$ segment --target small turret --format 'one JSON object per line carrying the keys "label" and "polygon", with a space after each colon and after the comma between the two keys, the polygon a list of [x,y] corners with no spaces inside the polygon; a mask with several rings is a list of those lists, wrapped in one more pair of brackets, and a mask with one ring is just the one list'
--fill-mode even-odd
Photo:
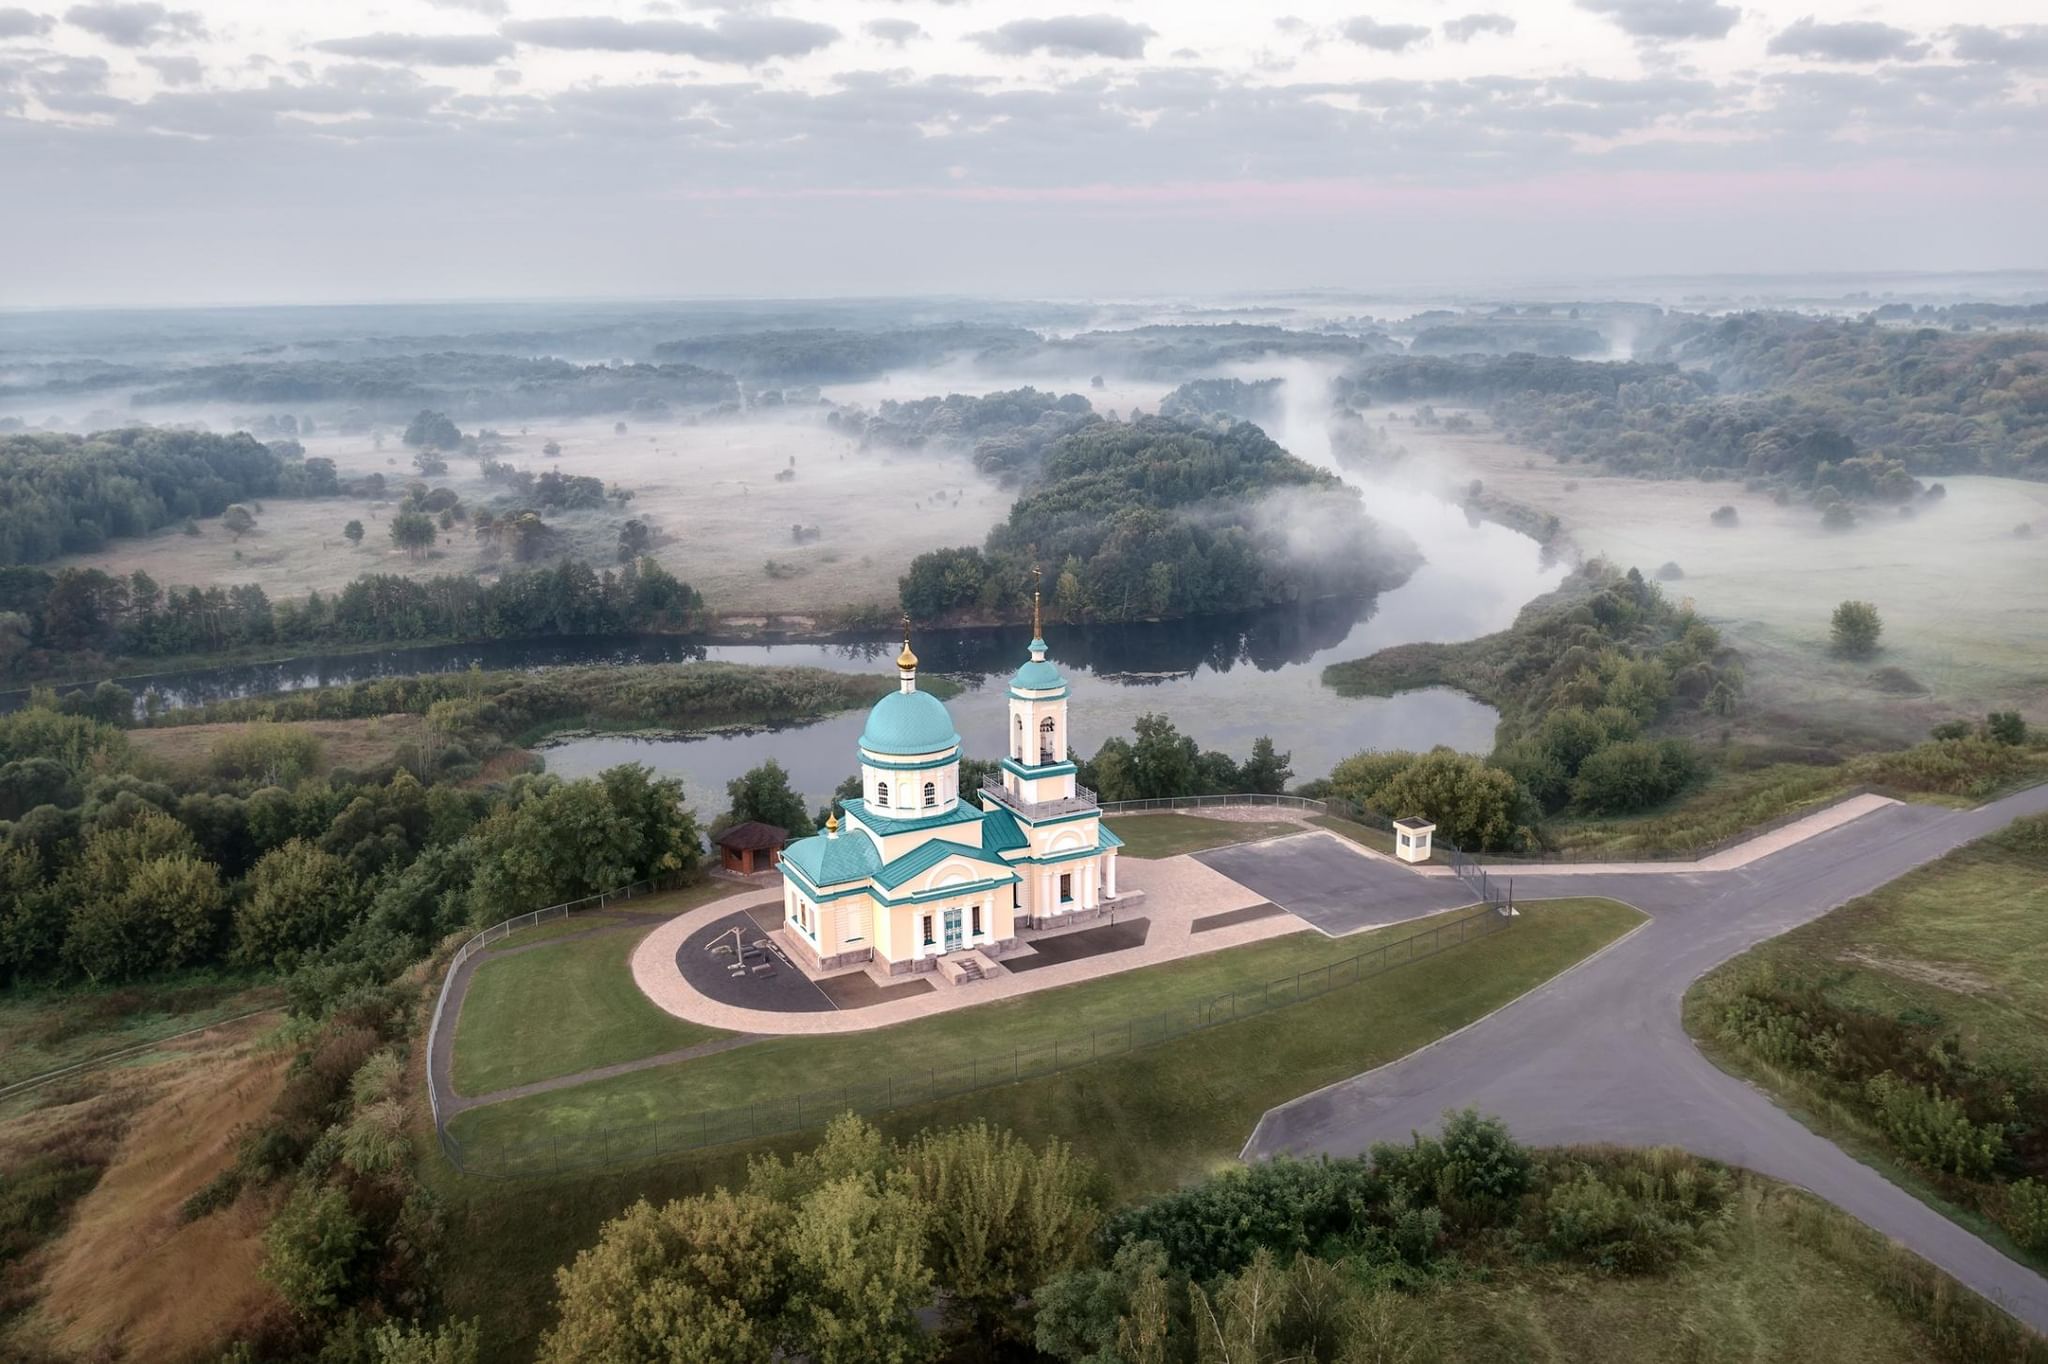
{"label": "small turret", "polygon": [[899,669],[900,691],[907,693],[915,690],[915,682],[918,659],[910,645],[910,619],[907,614],[903,618],[903,647],[897,659],[897,665]]}

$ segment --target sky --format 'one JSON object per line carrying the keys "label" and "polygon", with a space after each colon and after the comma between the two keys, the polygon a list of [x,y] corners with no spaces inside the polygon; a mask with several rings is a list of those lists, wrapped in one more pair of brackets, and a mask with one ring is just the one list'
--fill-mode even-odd
{"label": "sky", "polygon": [[2041,0],[1414,0],[1250,3],[1209,0],[383,0],[0,1],[0,308],[480,298],[994,294],[1068,297],[1305,288],[1418,289],[1636,275],[2029,269],[2048,266],[2048,5]]}

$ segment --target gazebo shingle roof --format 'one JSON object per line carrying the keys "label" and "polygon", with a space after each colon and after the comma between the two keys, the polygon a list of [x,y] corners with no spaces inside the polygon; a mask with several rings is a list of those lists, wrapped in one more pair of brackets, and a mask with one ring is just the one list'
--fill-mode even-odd
{"label": "gazebo shingle roof", "polygon": [[720,846],[738,851],[782,848],[788,842],[788,831],[780,827],[757,821],[748,821],[731,826],[716,836],[714,841]]}

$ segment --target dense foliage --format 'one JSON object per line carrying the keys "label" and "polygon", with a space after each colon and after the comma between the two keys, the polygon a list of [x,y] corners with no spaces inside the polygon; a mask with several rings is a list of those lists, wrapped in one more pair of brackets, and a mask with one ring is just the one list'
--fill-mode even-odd
{"label": "dense foliage", "polygon": [[313,495],[338,491],[332,461],[289,459],[244,433],[227,436],[139,427],[100,432],[89,437],[40,433],[0,436],[0,564],[30,564],[62,554],[100,550],[108,539],[139,536],[196,517],[211,517],[242,500],[281,495]]}
{"label": "dense foliage", "polygon": [[1137,718],[1132,739],[1114,735],[1104,742],[1092,759],[1079,763],[1077,781],[1097,791],[1100,801],[1117,802],[1186,796],[1282,792],[1292,773],[1291,754],[1277,752],[1270,736],[1256,738],[1249,757],[1241,764],[1219,750],[1200,751],[1193,737],[1180,734],[1168,716],[1148,713]]}
{"label": "dense foliage", "polygon": [[363,574],[329,597],[315,592],[302,601],[272,601],[260,585],[163,589],[144,571],[120,578],[96,569],[0,569],[0,669],[27,676],[88,665],[94,658],[163,657],[257,645],[359,643],[432,639],[493,639],[685,629],[702,609],[702,597],[650,558],[600,571],[568,559],[552,567],[505,571],[493,582],[452,574],[419,579],[390,574]]}
{"label": "dense foliage", "polygon": [[1088,426],[1060,440],[982,549],[947,549],[918,556],[901,582],[903,608],[920,619],[1014,615],[1029,607],[1034,565],[1045,565],[1052,608],[1067,619],[1133,620],[1220,613],[1332,597],[1362,597],[1399,582],[1414,567],[1414,551],[1366,518],[1355,490],[1288,454],[1256,427],[1242,423],[1220,430],[1156,418]]}

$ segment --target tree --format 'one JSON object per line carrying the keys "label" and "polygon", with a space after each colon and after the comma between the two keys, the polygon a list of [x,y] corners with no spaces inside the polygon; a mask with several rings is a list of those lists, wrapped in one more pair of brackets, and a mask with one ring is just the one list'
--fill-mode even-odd
{"label": "tree", "polygon": [[1838,605],[1831,618],[1831,633],[1833,649],[1838,654],[1853,658],[1866,658],[1876,651],[1883,626],[1877,609],[1869,602],[1849,600]]}
{"label": "tree", "polygon": [[287,971],[303,956],[339,939],[352,920],[357,900],[354,876],[341,858],[296,837],[265,854],[252,868],[246,881],[248,895],[235,914],[236,954],[245,962]]}
{"label": "tree", "polygon": [[1245,791],[1262,794],[1281,794],[1293,773],[1291,766],[1291,753],[1276,753],[1274,744],[1269,736],[1261,736],[1254,741],[1250,758],[1239,768]]}
{"label": "tree", "polygon": [[448,462],[432,449],[423,449],[413,455],[413,464],[422,477],[433,477],[446,474],[448,470]]}
{"label": "tree", "polygon": [[403,436],[404,444],[426,450],[456,450],[462,445],[460,431],[445,414],[423,408],[408,425]]}
{"label": "tree", "polygon": [[726,787],[730,805],[726,816],[716,827],[720,829],[735,824],[756,821],[784,828],[793,838],[808,836],[814,830],[801,796],[791,789],[787,772],[777,761],[770,759],[729,782]]}
{"label": "tree", "polygon": [[1101,1215],[1089,1192],[1093,1171],[1055,1139],[1036,1152],[1004,1130],[980,1122],[935,1133],[925,1132],[903,1149],[902,1160],[917,1196],[932,1210],[927,1259],[938,1282],[945,1286],[944,1309],[951,1325],[966,1338],[981,1342],[1026,1338],[1027,1319],[1019,1308],[1038,1284],[1073,1267],[1086,1253]]}
{"label": "tree", "polygon": [[1511,847],[1518,839],[1516,817],[1520,795],[1515,779],[1506,772],[1486,765],[1480,759],[1440,746],[1410,762],[1375,792],[1370,805],[1393,819],[1418,814],[1435,823],[1442,839],[1460,848],[1474,851]]}
{"label": "tree", "polygon": [[543,445],[542,451],[545,456],[552,458],[560,456],[562,448],[558,442],[551,439]]}
{"label": "tree", "polygon": [[246,506],[238,503],[228,506],[222,514],[222,525],[236,541],[255,527],[256,521],[253,512]]}
{"label": "tree", "polygon": [[223,900],[216,866],[201,859],[193,835],[174,818],[145,803],[126,823],[99,828],[86,840],[78,858],[57,881],[55,902],[67,907],[63,954],[69,966],[94,980],[126,979],[197,961],[217,937]]}
{"label": "tree", "polygon": [[411,557],[419,558],[434,544],[438,533],[433,519],[421,511],[405,511],[394,517],[389,529],[389,535],[394,545],[406,551]]}
{"label": "tree", "polygon": [[782,1333],[782,1317],[789,1288],[788,1209],[760,1195],[719,1190],[701,1197],[671,1202],[657,1209],[643,1199],[604,1226],[596,1245],[580,1252],[572,1264],[556,1271],[558,1321],[544,1336],[538,1357],[545,1364],[573,1364],[600,1359],[621,1364],[663,1364],[683,1360],[714,1364],[751,1364],[775,1357]]}
{"label": "tree", "polygon": [[479,1364],[481,1357],[480,1326],[473,1320],[462,1322],[451,1322],[431,1331],[417,1325],[389,1322],[377,1328],[371,1337],[375,1352],[375,1364]]}
{"label": "tree", "polygon": [[926,1261],[928,1233],[933,1211],[899,1182],[854,1176],[830,1183],[807,1196],[797,1208],[789,1231],[790,1291],[786,1317],[785,1348],[818,1364],[913,1364],[931,1357],[937,1344],[915,1315],[930,1303],[936,1279]]}
{"label": "tree", "polygon": [[1697,767],[1690,750],[1684,741],[1635,739],[1606,744],[1586,757],[1572,783],[1573,799],[1580,807],[1597,812],[1618,813],[1641,810],[1671,797],[1689,780]]}
{"label": "tree", "polygon": [[651,528],[644,522],[637,519],[630,519],[621,526],[617,549],[617,560],[622,563],[630,562],[644,555],[652,546],[653,538]]}
{"label": "tree", "polygon": [[2028,735],[2028,727],[2022,714],[2016,711],[1989,712],[1985,722],[1985,732],[1987,737],[2000,744],[2017,747],[2026,744]]}
{"label": "tree", "polygon": [[360,519],[351,519],[346,524],[343,531],[344,537],[354,546],[359,546],[365,535],[365,529]]}

